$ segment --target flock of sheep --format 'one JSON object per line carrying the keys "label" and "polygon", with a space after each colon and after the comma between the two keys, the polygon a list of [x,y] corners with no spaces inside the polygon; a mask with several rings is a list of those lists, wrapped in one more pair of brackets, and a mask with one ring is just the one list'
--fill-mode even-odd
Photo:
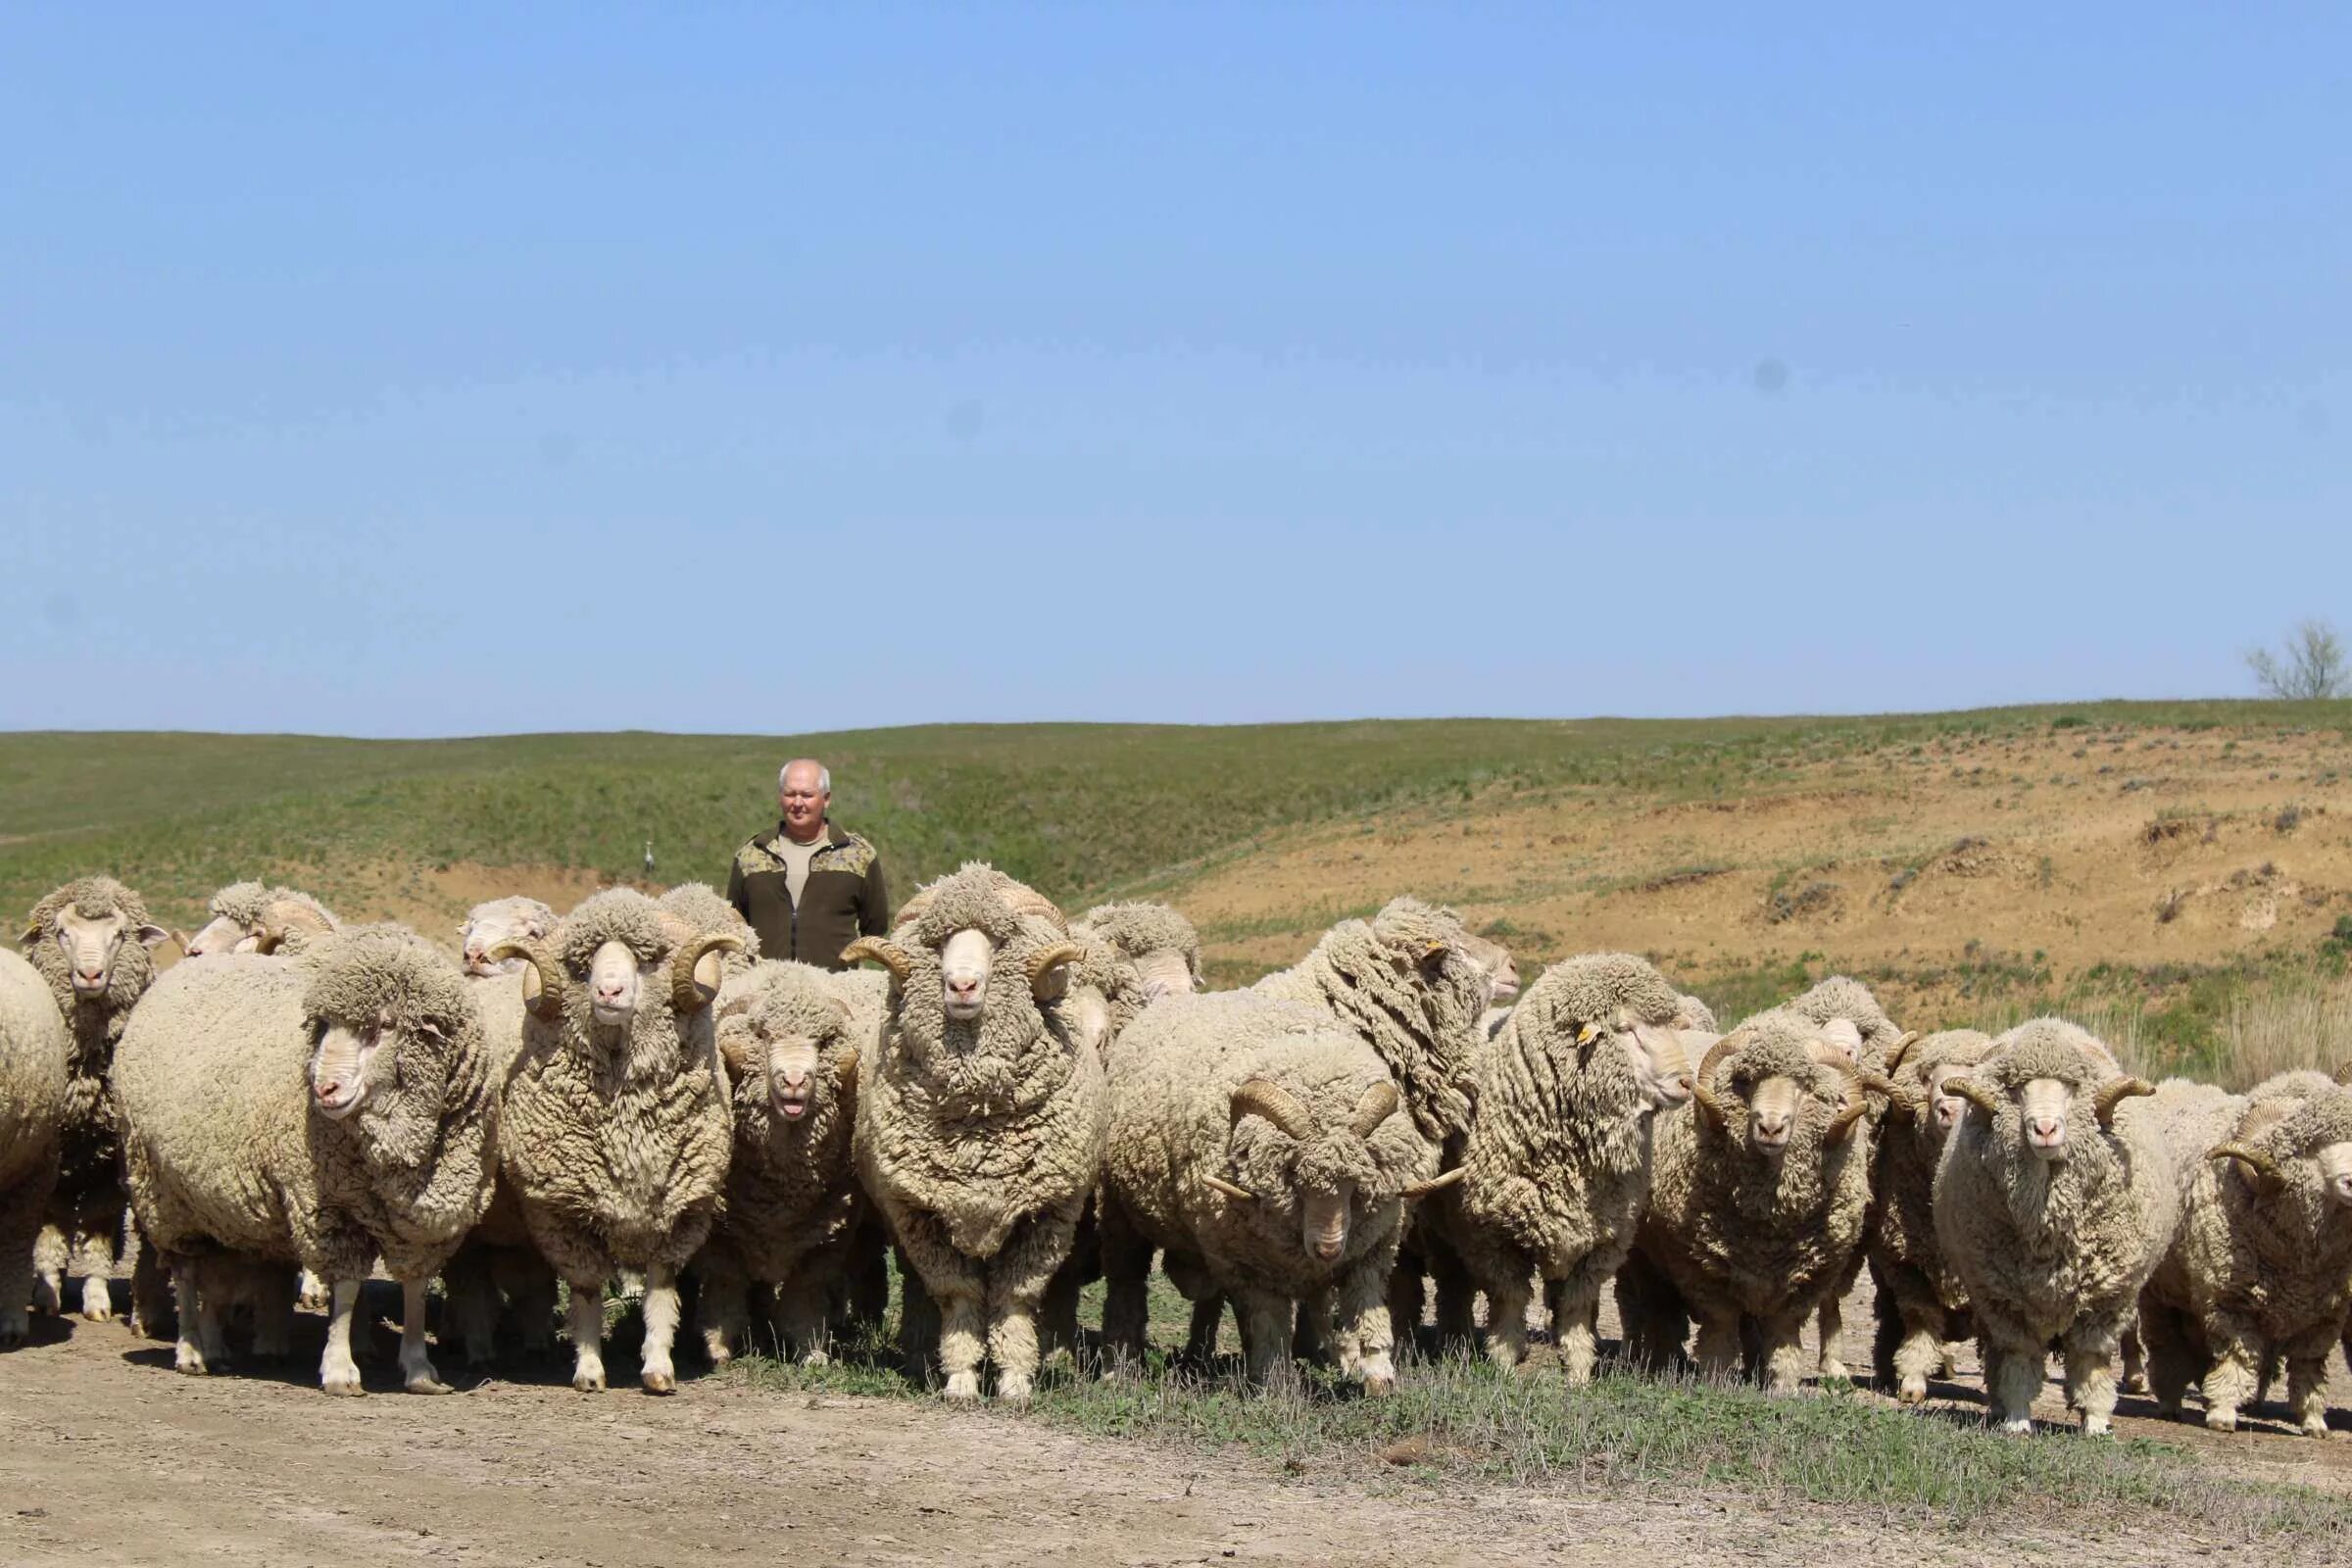
{"label": "flock of sheep", "polygon": [[[428,1284],[445,1282],[441,1342],[483,1363],[506,1336],[550,1350],[561,1281],[577,1389],[601,1390],[607,1284],[643,1278],[643,1386],[669,1392],[687,1277],[703,1350],[722,1362],[757,1335],[815,1363],[842,1322],[881,1318],[896,1250],[907,1355],[954,1399],[1029,1397],[1044,1355],[1083,1352],[1115,1377],[1141,1363],[1152,1262],[1194,1305],[1187,1356],[1205,1360],[1229,1305],[1255,1384],[1318,1357],[1380,1396],[1432,1302],[1438,1338],[1516,1366],[1539,1298],[1571,1384],[1593,1375],[1600,1291],[1612,1281],[1631,1358],[1796,1389],[1803,1328],[1819,1319],[1818,1375],[1840,1379],[1838,1302],[1866,1265],[1877,1287],[1876,1378],[1909,1403],[1974,1336],[1994,1420],[2023,1432],[2053,1349],[2085,1432],[2107,1431],[2120,1383],[2145,1378],[2168,1413],[2196,1386],[2207,1425],[2228,1430],[2281,1367],[2299,1430],[2326,1433],[2325,1369],[2352,1303],[2352,1092],[2321,1072],[2288,1073],[2246,1094],[2130,1077],[2090,1034],[2047,1017],[2002,1034],[1902,1032],[1859,983],[1838,977],[1726,1031],[1642,958],[1603,953],[1557,963],[1520,993],[1508,953],[1411,897],[1333,927],[1299,963],[1240,992],[1202,993],[1196,932],[1164,906],[1110,904],[1072,921],[1034,889],[976,863],[920,890],[885,935],[853,943],[843,973],[759,958],[753,932],[709,887],[598,892],[562,918],[529,899],[481,906],[454,956],[400,925],[345,926],[304,895],[239,883],[159,979],[149,951],[169,937],[116,880],[80,878],[35,905],[18,956],[0,953],[0,1345],[18,1345],[77,1272],[84,1316],[102,1320],[125,1212],[140,1241],[132,1313],[193,1374],[220,1365],[232,1325],[259,1356],[285,1352],[298,1296],[316,1293],[329,1314],[321,1386],[359,1393],[351,1331],[363,1282],[380,1265],[406,1294],[399,1369],[412,1392],[443,1392],[426,1335]],[[1106,1287],[1099,1343],[1079,1334],[1079,1291]]]}

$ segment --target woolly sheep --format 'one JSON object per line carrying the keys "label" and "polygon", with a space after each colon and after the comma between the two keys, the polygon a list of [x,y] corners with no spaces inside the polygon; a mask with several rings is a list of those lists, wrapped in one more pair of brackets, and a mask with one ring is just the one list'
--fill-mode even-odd
{"label": "woolly sheep", "polygon": [[361,1392],[349,1339],[361,1288],[378,1254],[406,1297],[400,1368],[411,1392],[443,1393],[425,1345],[425,1288],[481,1213],[490,1192],[493,1116],[481,1017],[455,963],[405,927],[379,924],[325,937],[294,958],[233,954],[174,967],[137,1007],[116,1057],[112,1085],[122,1115],[124,1167],[142,1231],[172,1269],[180,1300],[178,1369],[202,1375],[219,1355],[220,1299],[205,1298],[199,1265],[218,1253],[310,1268],[328,1282],[333,1302],[319,1378],[329,1394]]}
{"label": "woolly sheep", "polygon": [[[480,1220],[444,1268],[445,1337],[461,1341],[469,1366],[484,1367],[495,1361],[502,1295],[509,1305],[525,1353],[539,1354],[553,1349],[553,1318],[557,1296],[557,1274],[535,1246],[513,1183],[495,1178],[492,1195]],[[487,960],[491,974],[468,973],[466,984],[483,1021],[488,1083],[500,1099],[522,1051],[525,1013],[523,969],[528,966],[521,958]]]}
{"label": "woolly sheep", "polygon": [[1674,1025],[1678,1031],[1719,1036],[1721,1032],[1714,1013],[1705,1002],[1693,995],[1683,994],[1678,997],[1678,1010]]}
{"label": "woolly sheep", "polygon": [[2352,1301],[2352,1091],[2311,1073],[2300,1086],[2267,1085],[2259,1098],[2229,1097],[2210,1087],[2168,1080],[2153,1100],[2125,1107],[2124,1118],[2153,1123],[2177,1166],[2181,1211],[2172,1244],[2138,1298],[2151,1387],[2166,1413],[2178,1415],[2188,1385],[2201,1383],[2208,1428],[2231,1431],[2268,1358],[2285,1357],[2290,1411],[2303,1435],[2326,1437],[2326,1368]]}
{"label": "woolly sheep", "polygon": [[44,1311],[63,1310],[63,1272],[69,1264],[83,1280],[81,1311],[89,1322],[112,1320],[110,1282],[125,1210],[116,1114],[106,1089],[107,1070],[135,1004],[156,977],[150,951],[170,935],[151,922],[140,897],[110,876],[89,876],[65,883],[34,905],[20,943],[24,955],[44,980],[70,1036],[69,1077],[61,1120],[60,1164],[48,1214],[60,1242],[42,1250],[34,1297]]}
{"label": "woolly sheep", "polygon": [[62,1113],[67,1101],[70,1041],[46,980],[29,964],[13,953],[0,952],[0,1348],[22,1345],[28,1332],[27,1306],[33,1292],[35,1239],[42,1228],[58,1174]]}
{"label": "woolly sheep", "polygon": [[845,1277],[865,1206],[850,1156],[860,1053],[872,1054],[879,1031],[880,998],[869,973],[835,974],[801,963],[764,963],[739,1013],[720,1021],[718,1040],[732,1085],[735,1138],[722,1216],[691,1267],[700,1284],[698,1326],[713,1363],[728,1361],[748,1328],[751,1288],[775,1289],[774,1320],[789,1350],[809,1365],[824,1365],[828,1298]]}
{"label": "woolly sheep", "polygon": [[1698,1319],[1697,1360],[1703,1375],[1728,1376],[1741,1355],[1743,1318],[1755,1333],[1751,1357],[1772,1392],[1791,1392],[1799,1383],[1801,1327],[1845,1276],[1862,1243],[1870,1195],[1870,1092],[1886,1092],[1885,1079],[1857,1069],[1824,1039],[1814,1021],[1784,1009],[1755,1014],[1713,1045],[1693,1078],[1693,1106],[1660,1118],[1653,1136],[1651,1199],[1618,1294],[1630,1340],[1646,1360],[1660,1361],[1681,1344],[1685,1314]]}
{"label": "woolly sheep", "polygon": [[524,961],[517,956],[493,961],[488,956],[493,948],[512,942],[533,943],[543,941],[555,928],[559,920],[550,906],[539,900],[517,895],[483,902],[474,906],[457,928],[464,969],[471,977],[485,977],[503,973],[519,973]]}
{"label": "woolly sheep", "polygon": [[1891,1388],[1903,1403],[1925,1399],[1930,1376],[1948,1363],[1947,1344],[1972,1335],[1965,1286],[1945,1258],[1936,1233],[1933,1210],[1934,1181],[1946,1137],[1967,1103],[1948,1086],[1989,1054],[1993,1041],[1979,1031],[1962,1029],[1928,1035],[1891,1055],[1889,1076],[1897,1091],[1889,1117],[1882,1128],[1874,1185],[1876,1200],[1865,1249],[1875,1288],[1874,1370],[1883,1388]]}
{"label": "woolly sheep", "polygon": [[503,945],[486,956],[525,957],[523,1046],[508,1075],[501,1105],[498,1180],[513,1187],[533,1243],[569,1288],[568,1322],[574,1348],[573,1387],[585,1393],[604,1389],[602,1298],[606,1282],[623,1268],[644,1271],[642,1384],[649,1393],[667,1394],[676,1388],[672,1349],[679,1313],[677,1274],[707,1239],[720,1200],[732,1147],[732,1116],[725,1074],[716,1054],[711,1004],[720,987],[723,959],[740,939],[695,927],[635,890],[615,889],[595,894],[570,912],[544,943]]}
{"label": "woolly sheep", "polygon": [[1653,1115],[1690,1099],[1690,1067],[1674,1025],[1681,999],[1647,962],[1627,955],[1592,955],[1552,966],[1534,983],[1476,1063],[1476,1112],[1458,1166],[1462,1178],[1419,1207],[1413,1227],[1426,1246],[1449,1250],[1488,1298],[1486,1353],[1507,1367],[1524,1359],[1531,1276],[1541,1280],[1567,1378],[1578,1385],[1591,1380],[1596,1351],[1592,1326],[1601,1288],[1625,1260],[1648,1191]]}
{"label": "woolly sheep", "polygon": [[1234,1009],[1215,997],[1157,1004],[1134,1028],[1151,1036],[1113,1054],[1109,1069],[1112,1108],[1102,1189],[1102,1252],[1108,1285],[1103,1321],[1105,1345],[1122,1365],[1140,1364],[1146,1332],[1147,1279],[1154,1247],[1164,1249],[1166,1273],[1190,1299],[1229,1297],[1237,1303],[1248,1376],[1260,1385],[1274,1376],[1289,1347],[1295,1303],[1330,1293],[1337,1300],[1339,1360],[1344,1372],[1374,1396],[1394,1388],[1391,1331],[1384,1294],[1406,1200],[1436,1171],[1435,1152],[1399,1111],[1402,1097],[1377,1054],[1307,1007]]}
{"label": "woolly sheep", "polygon": [[1099,1170],[1106,1112],[1102,1062],[1089,1041],[1074,1036],[1061,1004],[1070,965],[1084,950],[1058,933],[1064,924],[1036,894],[975,862],[918,892],[913,919],[902,919],[888,938],[862,937],[845,949],[844,961],[878,960],[891,974],[878,1060],[860,1071],[853,1152],[862,1183],[940,1317],[938,1355],[949,1399],[976,1399],[983,1349],[996,1362],[999,1396],[1015,1402],[1029,1398],[1039,1356],[1035,1320],[1043,1294],[1070,1250],[1076,1226]]}
{"label": "woolly sheep", "polygon": [[194,958],[231,952],[250,953],[267,949],[292,954],[315,937],[340,930],[340,921],[312,896],[287,887],[268,887],[255,880],[223,886],[210,900],[208,924],[180,942],[186,957]]}
{"label": "woolly sheep", "polygon": [[2109,1432],[2116,1396],[2115,1359],[2141,1290],[2170,1245],[2180,1209],[2173,1163],[2151,1126],[2116,1115],[2126,1098],[2154,1093],[2150,1084],[2110,1072],[2111,1056],[2084,1030],[2054,1017],[2028,1021],[1998,1038],[1986,1061],[1949,1083],[1971,1105],[1945,1144],[1932,1197],[1936,1237],[1967,1291],[1975,1318],[1991,1414],[2005,1432],[2029,1432],[2031,1406],[2042,1381],[2046,1348],[2055,1340],[2065,1358],[2068,1402],[2081,1410],[2085,1434]]}
{"label": "woolly sheep", "polygon": [[1203,989],[1200,938],[1190,919],[1168,906],[1144,901],[1096,906],[1070,925],[1070,935],[1090,950],[1072,966],[1072,986],[1092,986],[1102,994],[1110,1010],[1103,1031],[1105,1050],[1144,1007],[1162,997],[1188,995]]}

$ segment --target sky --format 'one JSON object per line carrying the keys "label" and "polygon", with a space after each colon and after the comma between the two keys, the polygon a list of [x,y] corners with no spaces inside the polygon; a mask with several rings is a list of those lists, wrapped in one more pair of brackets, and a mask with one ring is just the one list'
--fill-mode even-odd
{"label": "sky", "polygon": [[0,728],[166,728],[421,735],[616,728],[775,733],[945,720],[1152,720],[1909,710],[2029,701],[2250,693],[2242,654],[2310,614],[2352,628],[2352,7],[1572,5],[9,7],[0,12]]}

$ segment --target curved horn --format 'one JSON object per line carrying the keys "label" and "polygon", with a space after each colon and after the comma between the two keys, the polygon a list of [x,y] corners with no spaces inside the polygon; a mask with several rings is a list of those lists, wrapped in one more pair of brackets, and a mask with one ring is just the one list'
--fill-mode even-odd
{"label": "curved horn", "polygon": [[1735,1054],[1745,1044],[1735,1032],[1720,1037],[1704,1055],[1692,1081],[1692,1096],[1694,1103],[1719,1127],[1727,1124],[1728,1116],[1713,1092],[1713,1075],[1718,1064],[1725,1056]]}
{"label": "curved horn", "polygon": [[706,986],[698,977],[696,971],[706,956],[712,954],[743,953],[747,947],[739,937],[723,932],[707,932],[692,937],[677,949],[670,961],[671,1004],[676,1011],[689,1014],[701,1010],[715,998],[718,987],[715,979]]}
{"label": "curved horn", "polygon": [[1847,1100],[1834,1115],[1825,1133],[1824,1148],[1834,1147],[1846,1142],[1869,1109],[1869,1099],[1860,1082],[1849,1085]]}
{"label": "curved horn", "polygon": [[1230,1124],[1237,1124],[1245,1115],[1253,1113],[1261,1116],[1293,1139],[1301,1142],[1311,1140],[1316,1134],[1315,1123],[1305,1107],[1285,1089],[1263,1077],[1247,1080],[1233,1091],[1230,1102]]}
{"label": "curved horn", "polygon": [[1369,1086],[1357,1103],[1349,1123],[1349,1131],[1358,1139],[1369,1139],[1378,1127],[1400,1107],[1400,1097],[1394,1083],[1382,1080]]}
{"label": "curved horn", "polygon": [[1925,1102],[1925,1097],[1920,1091],[1886,1074],[1865,1070],[1858,1075],[1858,1080],[1864,1089],[1882,1095],[1892,1104],[1909,1113],[1916,1114]]}
{"label": "curved horn", "polygon": [[744,1038],[746,1031],[743,1027],[732,1027],[720,1031],[717,1042],[719,1054],[733,1078],[738,1079],[745,1073],[749,1058],[749,1052]]}
{"label": "curved horn", "polygon": [[1200,1177],[1202,1184],[1210,1189],[1238,1201],[1254,1202],[1257,1195],[1213,1175],[1204,1175]]}
{"label": "curved horn", "polygon": [[2099,1087],[2093,1099],[2093,1110],[2102,1131],[2111,1131],[2117,1108],[2123,1100],[2143,1096],[2153,1096],[2156,1092],[2155,1087],[2143,1079],[2135,1077],[2112,1079]]}
{"label": "curved horn", "polygon": [[1890,1076],[1898,1070],[1909,1050],[1923,1038],[1922,1032],[1913,1030],[1904,1032],[1887,1053],[1885,1065],[1886,1072]]}
{"label": "curved horn", "polygon": [[289,930],[297,929],[313,934],[330,933],[334,927],[319,910],[308,903],[291,899],[276,899],[265,905],[262,917],[265,930],[275,929],[283,936]]}
{"label": "curved horn", "polygon": [[1821,1050],[1809,1050],[1809,1054],[1816,1064],[1834,1071],[1850,1083],[1860,1077],[1861,1069],[1834,1045],[1827,1042],[1818,1041],[1813,1044]]}
{"label": "curved horn", "polygon": [[1466,1176],[1466,1166],[1458,1165],[1427,1181],[1406,1187],[1399,1196],[1408,1199],[1419,1198],[1454,1185]]}
{"label": "curved horn", "polygon": [[845,967],[868,960],[881,962],[896,981],[904,983],[910,969],[910,960],[904,951],[888,939],[874,936],[861,936],[847,946],[838,956]]}
{"label": "curved horn", "polygon": [[853,1047],[842,1050],[837,1059],[834,1071],[838,1091],[846,1095],[855,1091],[859,1061],[858,1052]]}
{"label": "curved horn", "polygon": [[1989,1087],[1966,1075],[1946,1079],[1945,1088],[1947,1092],[1958,1095],[1982,1111],[1988,1119],[1997,1115],[2001,1107],[2001,1100]]}
{"label": "curved horn", "polygon": [[511,957],[522,958],[526,964],[522,979],[524,1004],[530,1012],[543,1019],[554,1018],[561,1011],[560,968],[528,942],[511,939],[495,945],[483,956],[493,963]]}
{"label": "curved horn", "polygon": [[2237,1161],[2246,1166],[2265,1184],[2276,1185],[2280,1181],[2280,1172],[2275,1159],[2264,1152],[2241,1143],[2224,1143],[2211,1148],[2204,1157],[2210,1159],[2227,1157]]}
{"label": "curved horn", "polygon": [[1052,901],[1034,889],[1017,883],[1003,890],[1004,903],[1018,916],[1042,918],[1066,935],[1068,930],[1067,917]]}
{"label": "curved horn", "polygon": [[1052,970],[1057,965],[1076,961],[1084,956],[1085,949],[1078,943],[1065,941],[1049,945],[1031,956],[1026,964],[1026,974],[1033,996],[1042,996]]}

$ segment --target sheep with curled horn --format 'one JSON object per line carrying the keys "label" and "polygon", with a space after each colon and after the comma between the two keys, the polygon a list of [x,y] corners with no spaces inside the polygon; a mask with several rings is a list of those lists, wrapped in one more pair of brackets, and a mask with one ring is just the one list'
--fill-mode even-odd
{"label": "sheep with curled horn", "polygon": [[985,864],[972,863],[917,893],[913,919],[902,917],[888,938],[862,937],[844,950],[845,961],[878,960],[891,974],[876,1060],[860,1064],[853,1150],[859,1176],[938,1319],[937,1355],[949,1399],[977,1399],[983,1359],[994,1359],[999,1396],[1019,1403],[1031,1396],[1039,1358],[1037,1317],[1043,1294],[1069,1251],[1080,1214],[1098,1177],[1107,1109],[1097,1039],[1074,1023],[1067,1006],[1069,967],[1083,953],[1051,904]]}
{"label": "sheep with curled horn", "polygon": [[700,929],[632,889],[612,889],[593,896],[570,912],[543,944],[508,944],[486,956],[524,957],[522,1048],[508,1070],[500,1112],[500,1182],[512,1187],[532,1243],[569,1287],[568,1320],[574,1348],[573,1387],[586,1392],[605,1388],[602,1301],[605,1284],[621,1270],[641,1270],[645,1281],[642,1381],[647,1392],[665,1395],[675,1388],[673,1346],[679,1316],[678,1272],[707,1240],[720,1204],[732,1148],[733,1119],[726,1077],[717,1054],[711,1006],[737,937]]}
{"label": "sheep with curled horn", "polygon": [[463,966],[470,977],[487,977],[504,973],[519,973],[524,961],[515,956],[493,961],[487,956],[492,949],[511,943],[529,944],[544,941],[554,930],[559,920],[551,906],[539,900],[520,894],[481,902],[472,906],[457,928]]}
{"label": "sheep with curled horn", "polygon": [[208,906],[209,922],[179,943],[186,957],[195,958],[225,953],[280,952],[289,956],[311,941],[341,929],[342,922],[313,896],[291,888],[267,886],[255,880],[226,885],[214,894]]}
{"label": "sheep with curled horn", "polygon": [[[1524,1359],[1531,1277],[1542,1285],[1564,1373],[1572,1384],[1591,1380],[1596,1353],[1593,1325],[1601,1289],[1626,1259],[1650,1188],[1653,1118],[1690,1101],[1692,1075],[1676,1023],[1683,1001],[1650,964],[1633,956],[1605,954],[1571,958],[1539,976],[1477,1061],[1475,1115],[1459,1159],[1460,1180],[1416,1208],[1410,1234],[1424,1252],[1451,1258],[1488,1299],[1485,1347],[1489,1358],[1507,1368]],[[1392,1294],[1392,1315],[1418,1319],[1419,1288],[1400,1264]],[[1441,1273],[1441,1330],[1450,1327],[1448,1295]]]}
{"label": "sheep with curled horn", "polygon": [[1370,1394],[1388,1394],[1396,1379],[1385,1292],[1406,1199],[1426,1189],[1436,1174],[1435,1152],[1400,1111],[1402,1097],[1377,1054],[1313,1010],[1287,1005],[1235,1009],[1199,997],[1155,1004],[1137,1026],[1153,1030],[1151,1043],[1115,1053],[1110,1067],[1112,1110],[1101,1197],[1102,1257],[1108,1285],[1103,1321],[1105,1346],[1118,1367],[1139,1364],[1145,1344],[1148,1274],[1155,1248],[1173,1284],[1195,1302],[1231,1298],[1237,1307],[1249,1379],[1263,1386],[1286,1365],[1297,1306],[1323,1298],[1335,1303],[1334,1348],[1343,1371]]}
{"label": "sheep with curled horn", "polygon": [[727,1362],[754,1326],[752,1309],[757,1299],[787,1352],[810,1366],[827,1362],[828,1306],[843,1289],[867,1204],[853,1168],[852,1145],[859,1055],[873,1054],[881,1009],[864,973],[837,974],[797,962],[762,963],[733,1012],[719,1021],[719,1049],[733,1086],[736,1140],[722,1214],[691,1268],[699,1283],[698,1327],[713,1363]]}
{"label": "sheep with curled horn", "polygon": [[1889,1055],[1887,1076],[1896,1090],[1888,1116],[1882,1125],[1874,1180],[1875,1200],[1865,1249],[1875,1290],[1874,1368],[1880,1385],[1908,1404],[1925,1399],[1930,1376],[1950,1367],[1949,1344],[1974,1336],[1965,1284],[1946,1258],[1936,1233],[1933,1208],[1934,1182],[1945,1140],[1968,1102],[1950,1085],[1990,1054],[1993,1040],[1977,1030],[1940,1031],[1898,1046]]}
{"label": "sheep with curled horn", "polygon": [[1689,1319],[1698,1320],[1697,1362],[1703,1375],[1727,1377],[1741,1363],[1744,1325],[1754,1332],[1748,1357],[1770,1391],[1791,1392],[1800,1382],[1802,1327],[1844,1277],[1862,1242],[1869,1205],[1873,1135],[1870,1098],[1889,1091],[1883,1076],[1856,1068],[1806,1017],[1775,1009],[1751,1017],[1710,1047],[1693,1077],[1691,1106],[1661,1115],[1653,1134],[1650,1200],[1618,1288],[1629,1343],[1643,1359],[1660,1363],[1679,1351]]}
{"label": "sheep with curled horn", "polygon": [[2064,1354],[2068,1402],[2082,1411],[2085,1433],[2107,1433],[2117,1396],[2116,1363],[2124,1333],[2133,1320],[2140,1292],[2170,1246],[2180,1208],[2173,1159],[2147,1120],[2118,1115],[2128,1100],[2155,1093],[2145,1081],[2112,1072],[2112,1055],[2085,1031],[2064,1020],[2040,1017],[2000,1035],[1985,1061],[1947,1084],[1969,1106],[1945,1142],[1934,1189],[1933,1207],[1937,1241],[1965,1287],[1974,1315],[1991,1416],[2004,1431],[2027,1433],[2051,1343]]}
{"label": "sheep with curled horn", "polygon": [[2301,1072],[2274,1079],[2243,1098],[2178,1078],[2161,1084],[2155,1097],[2127,1106],[2123,1115],[2152,1125],[2176,1162],[2182,1208],[2170,1246],[2139,1297],[2138,1311],[2152,1392],[2167,1414],[2179,1417],[2187,1388],[2200,1387],[2207,1428],[2230,1432],[2255,1396],[2259,1373],[2275,1358],[2286,1362],[2289,1412],[2302,1435],[2327,1436],[2327,1367],[2352,1300],[2352,1092],[2319,1073]]}

